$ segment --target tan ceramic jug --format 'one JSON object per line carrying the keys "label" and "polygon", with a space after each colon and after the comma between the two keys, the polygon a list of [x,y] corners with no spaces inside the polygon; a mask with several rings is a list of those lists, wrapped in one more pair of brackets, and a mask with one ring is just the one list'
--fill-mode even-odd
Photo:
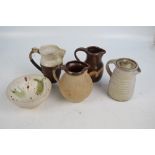
{"label": "tan ceramic jug", "polygon": [[[136,78],[137,73],[141,72],[141,71],[138,65],[135,61],[128,58],[119,58],[121,59],[110,60],[106,65],[106,69],[111,78],[110,79],[109,85],[108,88],[108,95],[112,98],[118,101],[126,101],[130,99],[132,97],[134,90]],[[111,71],[109,67],[109,64],[113,64],[116,66],[113,72],[113,74]]]}
{"label": "tan ceramic jug", "polygon": [[[59,85],[59,89],[62,95],[68,100],[72,102],[80,102],[84,100],[84,99],[88,97],[92,90],[93,84],[91,79],[88,73],[88,66],[86,63],[78,61],[70,61],[65,65],[61,65],[54,70],[53,73],[54,76],[57,82],[58,80],[59,82],[58,85]],[[64,70],[65,72],[63,75],[59,80],[58,79],[55,73],[57,69],[61,69],[60,68]]]}

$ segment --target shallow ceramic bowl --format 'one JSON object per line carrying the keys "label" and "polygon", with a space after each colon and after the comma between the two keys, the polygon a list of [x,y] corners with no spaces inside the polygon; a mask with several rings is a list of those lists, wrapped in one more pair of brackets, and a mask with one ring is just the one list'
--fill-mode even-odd
{"label": "shallow ceramic bowl", "polygon": [[14,103],[20,107],[25,108],[33,108],[39,105],[44,101],[46,100],[50,93],[51,89],[51,82],[47,78],[42,75],[25,75],[27,76],[23,76],[16,79],[8,86],[7,91],[7,95],[10,100]]}

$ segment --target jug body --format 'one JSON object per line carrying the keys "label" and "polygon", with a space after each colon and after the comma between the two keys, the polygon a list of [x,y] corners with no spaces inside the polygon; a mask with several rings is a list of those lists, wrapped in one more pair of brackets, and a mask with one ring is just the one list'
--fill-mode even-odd
{"label": "jug body", "polygon": [[[50,83],[56,83],[56,79],[55,81],[52,71],[56,69],[55,68],[58,66],[52,67],[48,67],[41,64],[40,63],[41,68],[41,71],[44,75],[46,77],[52,82]],[[60,77],[61,71],[59,68],[56,72],[57,77]]]}
{"label": "jug body", "polygon": [[[109,74],[111,78],[110,79],[108,87],[108,95],[112,98],[118,101],[126,101],[130,99],[133,95],[135,86],[136,79],[136,75],[139,71],[140,73],[140,68],[139,68],[137,63],[133,60],[126,58],[122,58],[120,59],[115,60],[111,60],[106,64],[107,71]],[[110,71],[109,64],[112,63],[116,65],[115,69],[114,69],[113,73]]]}
{"label": "jug body", "polygon": [[86,57],[86,58],[85,62],[90,65],[89,66],[88,72],[90,76],[91,77],[93,82],[97,82],[102,78],[104,67],[104,63],[103,65],[102,58],[103,54],[107,53],[106,52],[105,50],[95,46],[89,46],[91,47],[83,48],[84,47],[76,49],[74,53],[75,57],[78,61],[80,61],[77,55],[77,52],[81,51],[85,52],[87,56]]}
{"label": "jug body", "polygon": [[[54,45],[44,45],[46,46],[42,46],[38,49],[39,48],[32,48],[32,50],[29,55],[29,58],[33,65],[45,75],[43,76],[46,76],[52,83],[56,83],[56,81],[53,76],[53,72],[52,72],[55,68],[61,64],[63,64],[63,59],[65,52],[65,50],[59,48],[58,46]],[[41,55],[41,58],[40,65],[39,65],[33,60],[32,55],[35,53],[37,53]],[[61,72],[61,71],[59,68],[56,72],[57,77],[59,77]]]}
{"label": "jug body", "polygon": [[[92,90],[93,84],[91,79],[88,73],[87,74],[88,66],[88,65],[82,62],[74,61],[70,61],[72,62],[68,62],[65,66],[58,67],[64,70],[65,72],[62,76],[59,81],[59,89],[63,97],[70,101],[71,102],[76,102],[74,103],[80,102],[87,98],[91,92]],[[56,75],[54,74],[56,79],[57,79]]]}

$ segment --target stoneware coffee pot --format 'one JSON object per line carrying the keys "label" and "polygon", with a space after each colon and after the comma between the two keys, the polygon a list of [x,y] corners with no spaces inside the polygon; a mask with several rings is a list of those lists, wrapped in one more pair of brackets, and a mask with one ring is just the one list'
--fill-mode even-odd
{"label": "stoneware coffee pot", "polygon": [[[53,72],[54,78],[55,76],[56,81],[59,81],[58,86],[59,84],[59,89],[62,95],[68,100],[72,102],[80,102],[84,100],[84,99],[88,97],[92,90],[93,86],[93,85],[92,81],[88,73],[88,64],[84,63],[85,62],[75,61],[70,61],[65,65],[61,65],[54,70]],[[57,69],[61,69],[65,71],[65,72],[60,79],[60,81],[57,77],[56,73]]]}
{"label": "stoneware coffee pot", "polygon": [[100,80],[102,76],[104,68],[104,67],[102,60],[103,53],[104,54],[107,52],[103,49],[95,46],[89,46],[91,47],[83,48],[83,47],[76,49],[74,53],[76,60],[80,61],[77,55],[77,52],[81,51],[86,53],[87,56],[85,62],[90,65],[89,66],[88,72],[91,77],[93,82],[96,82]]}
{"label": "stoneware coffee pot", "polygon": [[[136,75],[141,72],[141,70],[138,65],[134,60],[127,58],[122,58],[118,59],[114,59],[109,61],[108,62],[106,65],[106,69],[111,78],[110,79],[109,85],[108,88],[108,95],[112,98],[118,101],[126,101],[130,99],[132,97],[134,90],[136,78]],[[109,64],[114,64],[115,66],[115,68],[113,72],[112,73],[109,67]]]}
{"label": "stoneware coffee pot", "polygon": [[[65,50],[58,47],[59,46],[53,45],[44,45],[46,46],[42,46],[39,48],[32,48],[32,49],[29,55],[29,58],[33,65],[45,75],[43,76],[45,76],[53,83],[57,82],[56,81],[53,76],[53,72],[52,74],[53,69],[54,69],[61,64],[63,64],[63,59],[65,52]],[[32,55],[35,53],[37,53],[41,55],[41,58],[40,65],[39,65],[33,60]],[[62,70],[58,69],[56,71],[57,78],[59,78],[61,71]]]}

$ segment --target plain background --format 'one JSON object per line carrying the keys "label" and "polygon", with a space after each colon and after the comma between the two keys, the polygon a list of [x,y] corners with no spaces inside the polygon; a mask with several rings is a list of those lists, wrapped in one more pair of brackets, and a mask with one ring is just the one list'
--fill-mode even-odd
{"label": "plain background", "polygon": [[[155,104],[154,89],[155,85],[154,81],[155,75],[151,68],[155,68],[155,63],[154,59],[155,53],[154,37],[155,31],[155,27],[0,27],[0,47],[1,53],[0,62],[2,67],[5,63],[7,65],[1,69],[1,79],[0,83],[1,87],[0,92],[1,95],[0,100],[0,128],[58,128],[62,129],[66,128],[73,129],[79,128],[81,129],[85,128],[89,129],[120,128],[155,128]],[[121,103],[111,99],[107,95],[107,89],[109,80],[109,76],[105,69],[103,77],[100,82],[94,84],[94,87],[92,92],[88,98],[79,104],[71,103],[64,99],[59,92],[58,85],[53,85],[51,93],[47,101],[36,109],[29,110],[18,108],[7,99],[5,92],[8,84],[15,78],[28,74],[42,74],[30,63],[28,55],[32,47],[39,47],[48,44],[55,44],[66,50],[66,53],[64,59],[64,64],[69,61],[74,60],[74,50],[79,47],[87,47],[93,45],[104,48],[107,52],[103,57],[104,65],[109,60],[124,57],[128,57],[137,61],[143,73],[137,75],[137,81],[135,91],[133,98],[129,101]],[[40,56],[36,55],[34,57],[39,64]],[[83,61],[86,55],[78,53]]]}
{"label": "plain background", "polygon": [[[12,1],[8,0],[1,0],[0,11],[0,24],[4,26],[9,25],[7,26],[19,25],[23,26],[25,25],[29,26],[30,25],[37,26],[35,25],[45,26],[49,25],[62,26],[66,25],[83,26],[99,26],[108,25],[115,26],[128,26],[146,26],[155,25],[154,14],[155,14],[154,5],[154,0],[141,1],[139,0],[116,0],[104,0],[86,1],[80,0],[76,1],[68,0],[63,1],[59,0],[44,0],[46,1],[38,0],[30,0],[24,1],[16,0]],[[1,130],[0,135],[1,152],[6,155],[15,154],[25,154],[23,155],[32,154],[54,154],[58,155],[63,154],[91,154],[89,155],[98,154],[105,154],[109,155],[116,154],[122,155],[139,154],[145,155],[146,154],[155,155],[154,144],[155,134],[154,130]]]}

